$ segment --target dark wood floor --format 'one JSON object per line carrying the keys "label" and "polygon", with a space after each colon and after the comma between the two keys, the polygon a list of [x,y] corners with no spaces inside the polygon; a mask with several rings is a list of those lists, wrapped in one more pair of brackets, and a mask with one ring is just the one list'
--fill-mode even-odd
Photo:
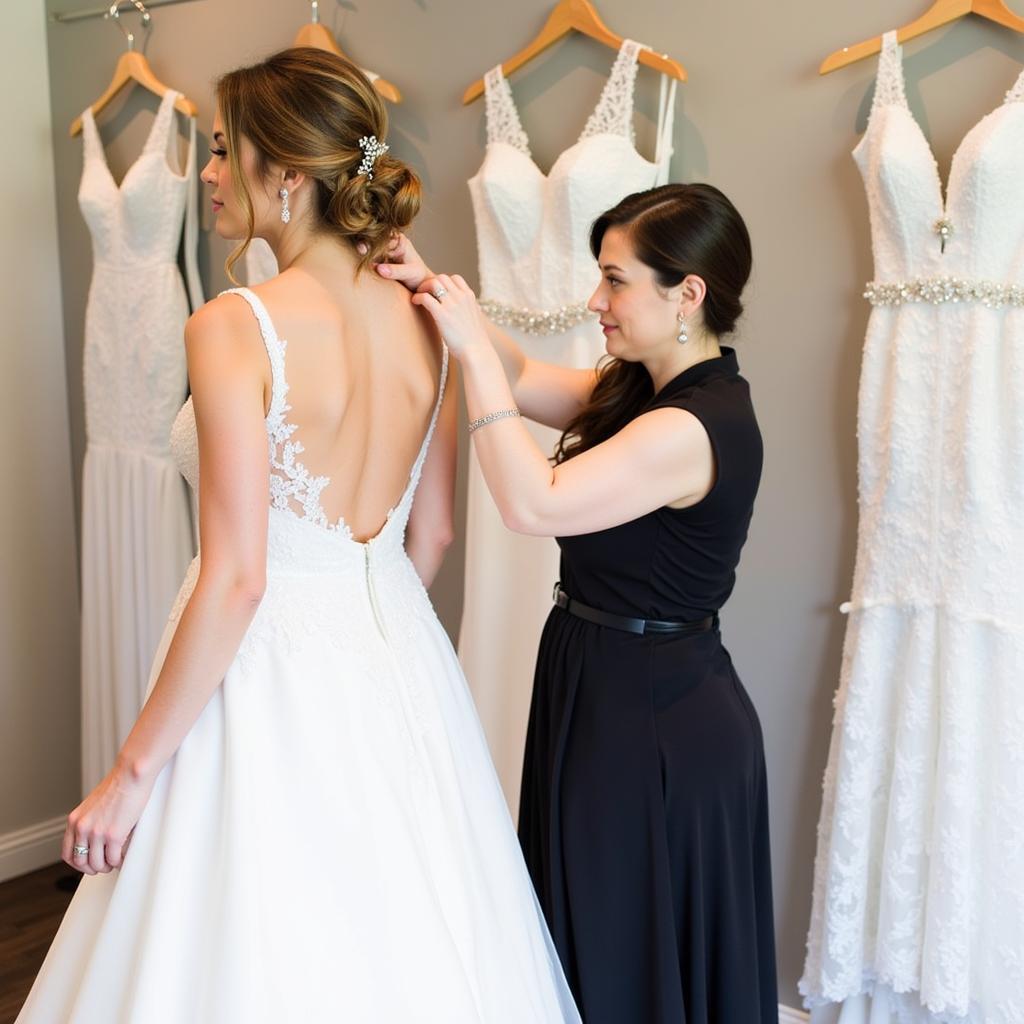
{"label": "dark wood floor", "polygon": [[24,1001],[73,893],[71,886],[78,880],[76,874],[64,864],[60,863],[0,884],[0,1024],[12,1024]]}

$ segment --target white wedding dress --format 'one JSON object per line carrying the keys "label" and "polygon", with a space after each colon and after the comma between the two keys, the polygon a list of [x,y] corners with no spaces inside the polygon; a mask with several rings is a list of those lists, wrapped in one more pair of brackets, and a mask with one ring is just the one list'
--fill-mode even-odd
{"label": "white wedding dress", "polygon": [[[576,143],[562,153],[546,176],[533,161],[509,85],[498,66],[485,75],[487,150],[482,166],[469,183],[478,237],[481,304],[486,314],[503,327],[530,357],[566,366],[592,369],[604,352],[604,338],[586,303],[601,276],[588,246],[592,221],[629,194],[667,182],[672,143],[675,82],[662,78],[654,162],[647,160],[636,149],[633,130],[634,88],[640,43],[624,41],[597,105]],[[554,539],[517,535],[504,527],[471,450],[470,454],[464,596],[459,652],[510,807],[516,813],[535,660],[543,623],[551,608],[553,586],[558,578],[558,550]],[[552,454],[559,433],[530,422],[528,426],[543,451]]]}
{"label": "white wedding dress", "polygon": [[[266,594],[222,683],[157,781],[120,872],[83,878],[17,1024],[518,1024],[578,1024],[579,1019],[539,909],[463,675],[404,547],[404,534],[444,390],[447,352],[434,415],[403,495],[374,539],[358,544],[342,522],[329,526],[317,497],[329,479],[309,476],[288,418],[285,348],[258,297],[241,288],[259,322],[272,368],[272,398],[266,421],[271,477]],[[174,422],[173,452],[193,489],[199,485],[195,420],[190,399]],[[198,574],[198,557],[188,572],[152,671],[154,680]]]}
{"label": "white wedding dress", "polygon": [[177,140],[174,118],[175,91],[167,91],[161,102],[144,149],[118,187],[110,173],[91,109],[83,113],[84,161],[78,200],[92,237],[94,267],[86,311],[84,357],[86,446],[82,489],[82,621],[81,625],[82,785],[86,794],[107,774],[142,705],[150,666],[183,572],[195,552],[187,491],[172,460],[168,442],[170,427],[186,393],[187,375],[182,333],[190,306],[176,261],[184,222],[186,267],[193,309],[203,303],[196,262],[197,220],[195,166],[195,119],[190,119],[190,142],[185,172],[179,175],[170,165]]}
{"label": "white wedding dress", "polygon": [[900,48],[892,31],[885,36],[868,127],[854,154],[866,184],[875,262],[859,397],[859,527],[856,565],[821,815],[807,958],[801,988],[815,1024],[1021,1024],[1024,1020],[1024,435],[1024,73],[999,106],[970,130],[953,158],[945,200],[934,156],[905,99]]}

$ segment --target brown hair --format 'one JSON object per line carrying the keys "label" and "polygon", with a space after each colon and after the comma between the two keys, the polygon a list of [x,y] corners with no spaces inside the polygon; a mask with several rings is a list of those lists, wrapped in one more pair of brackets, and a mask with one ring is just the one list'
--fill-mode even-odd
{"label": "brown hair", "polygon": [[[702,307],[706,329],[717,338],[732,332],[742,312],[741,294],[751,272],[752,254],[749,233],[739,212],[722,192],[708,184],[669,184],[629,195],[595,221],[590,234],[590,249],[597,260],[605,233],[612,227],[625,229],[637,258],[653,270],[658,286],[668,289],[676,286],[691,273],[702,278],[707,288]],[[554,462],[560,463],[610,438],[640,413],[653,394],[653,382],[642,363],[605,357],[599,365],[597,382],[587,404],[567,426],[556,447]]]}
{"label": "brown hair", "polygon": [[219,79],[216,90],[230,154],[233,185],[248,221],[247,236],[227,259],[228,276],[252,240],[254,228],[252,200],[237,159],[240,137],[244,134],[256,150],[258,171],[265,175],[271,161],[303,173],[314,181],[321,228],[354,244],[364,242],[369,250],[358,263],[359,270],[381,259],[394,233],[406,229],[420,209],[420,179],[406,164],[386,153],[375,159],[371,178],[357,172],[364,155],[358,140],[371,135],[383,142],[388,128],[385,106],[367,77],[348,60],[316,48],[292,48],[280,52],[255,65],[231,71]]}

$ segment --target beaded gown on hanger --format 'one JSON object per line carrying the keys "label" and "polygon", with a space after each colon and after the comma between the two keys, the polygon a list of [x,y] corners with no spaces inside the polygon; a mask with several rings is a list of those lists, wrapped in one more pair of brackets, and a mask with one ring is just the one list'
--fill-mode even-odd
{"label": "beaded gown on hanger", "polygon": [[190,305],[176,261],[184,224],[184,251],[192,309],[203,303],[196,262],[197,221],[195,168],[196,122],[190,118],[190,143],[184,172],[179,174],[169,165],[177,138],[174,116],[175,91],[165,93],[143,150],[118,187],[111,175],[91,109],[83,113],[84,164],[78,199],[91,234],[94,266],[85,319],[84,388],[87,443],[82,481],[82,784],[86,794],[107,774],[142,705],[150,665],[183,572],[194,552],[187,491],[172,460],[168,444],[169,429],[186,393],[187,375],[182,336]]}
{"label": "beaded gown on hanger", "polygon": [[843,1024],[1020,1024],[1024,1016],[1024,358],[1024,73],[999,106],[970,130],[954,156],[945,199],[934,156],[906,101],[900,48],[892,31],[885,36],[868,127],[854,154],[867,188],[875,263],[859,397],[859,527],[856,565],[822,806],[807,959],[801,988],[815,1023],[839,1020]]}
{"label": "beaded gown on hanger", "polygon": [[[481,305],[487,315],[506,330],[529,357],[576,368],[593,368],[604,352],[604,339],[586,304],[600,277],[588,245],[592,221],[627,195],[666,182],[671,154],[675,83],[662,76],[654,162],[645,159],[634,145],[634,88],[640,43],[624,40],[597,105],[576,142],[563,152],[546,175],[535,164],[509,85],[498,65],[485,76],[487,147],[484,163],[469,183],[478,237]],[[516,813],[537,646],[558,575],[558,548],[553,539],[518,535],[506,529],[484,483],[474,452],[470,452],[464,599],[459,651],[509,804]],[[531,422],[527,426],[546,454],[553,452],[558,433]]]}
{"label": "beaded gown on hanger", "polygon": [[[538,904],[457,658],[404,547],[405,530],[443,397],[448,361],[444,351],[434,414],[402,495],[377,535],[358,543],[343,522],[329,524],[318,497],[330,478],[309,475],[289,415],[286,347],[258,296],[241,288],[259,323],[273,375],[267,425],[270,483],[265,594],[226,676],[154,786],[120,871],[83,878],[17,1024],[386,1024],[580,1024]],[[200,485],[196,424],[190,398],[173,424],[173,453],[193,489]],[[198,575],[199,557],[187,574],[152,671],[154,681]]]}

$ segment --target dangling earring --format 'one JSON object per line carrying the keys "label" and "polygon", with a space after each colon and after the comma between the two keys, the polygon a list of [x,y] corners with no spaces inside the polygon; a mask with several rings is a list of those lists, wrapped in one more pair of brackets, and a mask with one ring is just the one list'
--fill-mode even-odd
{"label": "dangling earring", "polygon": [[682,314],[678,314],[677,318],[679,323],[679,330],[676,339],[678,343],[685,344],[688,340],[688,335],[686,325]]}
{"label": "dangling earring", "polygon": [[288,190],[282,187],[279,191],[279,196],[281,200],[281,221],[286,224],[289,223],[291,216],[288,201]]}

